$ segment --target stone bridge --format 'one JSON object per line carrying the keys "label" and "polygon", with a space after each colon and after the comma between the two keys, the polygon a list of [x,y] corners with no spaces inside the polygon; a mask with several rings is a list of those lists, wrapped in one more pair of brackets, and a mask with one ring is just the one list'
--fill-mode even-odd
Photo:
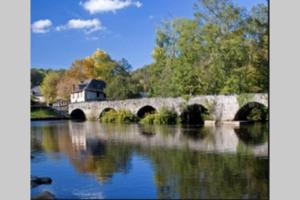
{"label": "stone bridge", "polygon": [[176,98],[147,98],[133,99],[114,101],[107,101],[87,102],[75,103],[69,104],[68,112],[71,117],[80,114],[89,120],[97,120],[102,113],[112,109],[115,110],[127,110],[141,117],[147,112],[152,111],[157,111],[163,107],[173,109],[180,115],[188,106],[197,105],[205,108],[208,112],[210,120],[226,121],[245,120],[243,117],[252,109],[255,107],[261,107],[268,108],[268,94],[242,94],[238,95],[220,95],[198,96],[193,96],[188,99],[184,99],[180,97]]}

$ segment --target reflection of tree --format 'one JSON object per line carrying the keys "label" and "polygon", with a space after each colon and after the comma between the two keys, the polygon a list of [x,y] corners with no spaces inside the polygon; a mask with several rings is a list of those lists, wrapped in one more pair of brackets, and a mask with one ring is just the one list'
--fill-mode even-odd
{"label": "reflection of tree", "polygon": [[[42,128],[41,141],[41,146],[44,151],[49,153],[60,152],[66,154],[77,171],[84,173],[94,173],[101,182],[105,182],[111,178],[115,172],[119,171],[126,172],[129,170],[130,166],[129,164],[132,151],[132,147],[123,143],[117,144],[106,142],[96,138],[91,138],[87,139],[86,144],[87,145],[86,150],[80,150],[76,145],[72,143],[72,139],[68,127],[56,127],[46,126]],[[33,131],[33,140],[32,145],[39,147],[38,146],[38,142],[36,138],[37,131]]]}
{"label": "reflection of tree", "polygon": [[[110,180],[116,172],[127,172],[130,168],[130,158],[134,152],[150,159],[153,164],[154,178],[157,189],[158,198],[213,198],[217,199],[222,198],[268,198],[268,160],[255,158],[251,155],[245,156],[242,154],[233,155],[223,154],[214,154],[202,153],[190,150],[187,146],[173,149],[162,146],[147,146],[142,143],[136,144],[128,143],[123,141],[100,138],[101,134],[92,136],[87,133],[96,132],[97,129],[85,129],[84,127],[74,128],[70,134],[69,126],[54,128],[48,127],[43,129],[40,139],[36,137],[36,142],[41,141],[42,147],[46,152],[53,152],[57,151],[62,152],[68,156],[72,164],[78,172],[95,174],[97,178],[100,182],[105,182]],[[128,135],[135,130],[151,132],[155,133],[155,138],[159,135],[164,135],[163,140],[170,136],[170,142],[180,133],[194,142],[194,140],[187,128],[185,134],[183,129],[175,126],[157,126],[133,128],[123,129],[112,126],[105,126],[104,129],[98,129],[104,131],[106,135]],[[195,132],[195,138],[200,138],[198,142],[204,137],[203,141],[211,144],[227,135],[229,132],[220,133],[203,129]],[[76,144],[72,143],[72,134],[79,136],[85,136],[86,149],[75,148]],[[256,128],[260,131],[265,129]],[[236,137],[232,129],[232,134]],[[244,142],[242,146],[247,146]],[[139,134],[134,133],[137,137]]]}
{"label": "reflection of tree", "polygon": [[91,151],[88,153],[95,152],[93,153],[97,152],[100,154],[88,154],[85,159],[84,163],[86,163],[86,172],[94,173],[101,182],[104,182],[108,180],[112,177],[115,172],[120,171],[127,172],[129,168],[129,160],[131,156],[131,150],[130,146],[126,145],[119,144],[117,146],[110,143],[97,143],[100,145],[104,145],[101,147],[101,151]]}
{"label": "reflection of tree", "polygon": [[54,127],[48,126],[44,126],[42,132],[42,144],[41,144],[43,149],[47,152],[58,152],[58,136]]}
{"label": "reflection of tree", "polygon": [[240,139],[241,140],[246,144],[249,145],[256,145],[265,143],[268,139],[268,124],[264,123],[256,123],[258,124],[250,125],[245,125],[235,129],[234,130]]}
{"label": "reflection of tree", "polygon": [[158,192],[158,198],[241,198],[245,197],[250,198],[268,198],[268,160],[260,159],[255,159],[252,157],[246,157],[225,155],[209,154],[201,154],[187,150],[176,150],[152,149],[150,153],[151,160],[153,161],[155,170],[155,181]]}

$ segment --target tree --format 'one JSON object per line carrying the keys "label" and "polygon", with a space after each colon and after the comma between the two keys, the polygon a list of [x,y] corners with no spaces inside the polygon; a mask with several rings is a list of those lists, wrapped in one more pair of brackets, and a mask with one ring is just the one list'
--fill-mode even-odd
{"label": "tree", "polygon": [[107,53],[98,49],[96,51],[91,57],[94,63],[93,78],[100,79],[108,83],[112,80],[113,75],[113,71],[117,65],[117,63],[113,60],[110,57]]}
{"label": "tree", "polygon": [[40,85],[44,78],[46,74],[46,70],[42,69],[32,68],[31,71],[31,87],[37,86]]}
{"label": "tree", "polygon": [[41,92],[45,98],[46,102],[49,103],[53,103],[55,100],[57,96],[57,85],[61,78],[61,73],[57,72],[49,72],[45,77],[41,85]]}
{"label": "tree", "polygon": [[131,66],[127,60],[123,58],[121,61],[117,62],[116,66],[113,70],[113,76],[110,81],[107,85],[105,89],[105,92],[108,99],[115,100],[120,99],[135,98],[140,96],[139,91],[141,90],[138,84],[139,83],[134,80],[133,80],[129,72],[132,67]]}
{"label": "tree", "polygon": [[74,78],[70,77],[65,73],[62,77],[58,83],[56,87],[57,92],[57,96],[65,100],[69,100],[70,96],[70,95],[73,91],[75,85],[79,84],[79,81]]}

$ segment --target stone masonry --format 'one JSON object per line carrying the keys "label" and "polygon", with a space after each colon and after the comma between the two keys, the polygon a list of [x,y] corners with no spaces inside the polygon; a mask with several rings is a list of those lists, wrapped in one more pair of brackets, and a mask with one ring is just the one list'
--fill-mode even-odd
{"label": "stone masonry", "polygon": [[70,115],[74,110],[79,109],[84,113],[87,119],[98,119],[101,113],[106,109],[122,110],[126,110],[130,111],[135,114],[141,109],[146,106],[152,106],[156,111],[163,107],[174,109],[179,116],[186,106],[196,104],[204,106],[208,111],[210,115],[211,120],[228,121],[234,120],[235,116],[239,110],[243,107],[252,103],[257,103],[262,105],[268,108],[268,94],[242,94],[240,95],[221,95],[199,96],[194,96],[186,100],[182,98],[148,98],[132,99],[116,101],[103,101],[87,102],[75,103],[69,104],[69,108],[68,111]]}

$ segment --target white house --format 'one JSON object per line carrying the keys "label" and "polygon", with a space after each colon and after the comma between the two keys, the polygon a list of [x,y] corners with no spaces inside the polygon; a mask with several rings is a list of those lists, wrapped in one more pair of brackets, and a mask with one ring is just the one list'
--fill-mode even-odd
{"label": "white house", "polygon": [[103,91],[106,85],[105,81],[92,79],[91,80],[87,80],[81,83],[73,88],[73,92],[70,97],[71,104],[72,103],[81,102],[94,101],[98,101],[105,100],[106,98],[106,96],[104,92]]}
{"label": "white house", "polygon": [[31,88],[31,95],[34,97],[35,101],[39,102],[40,103],[45,103],[45,99],[43,95],[42,95],[40,90],[40,86],[35,86]]}

